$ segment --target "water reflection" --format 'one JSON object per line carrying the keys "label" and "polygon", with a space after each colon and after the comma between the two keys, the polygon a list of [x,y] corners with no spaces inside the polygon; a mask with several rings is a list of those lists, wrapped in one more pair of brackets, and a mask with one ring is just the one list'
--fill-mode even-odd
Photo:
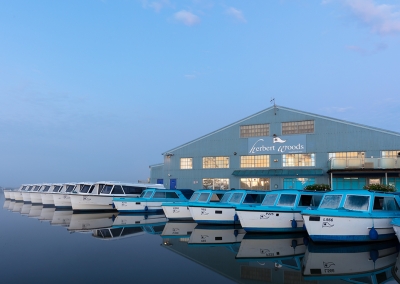
{"label": "water reflection", "polygon": [[[79,242],[83,242],[82,238],[95,240],[114,241],[112,242],[97,242],[106,250],[108,243],[113,245],[112,250],[119,240],[126,240],[134,242],[141,242],[142,249],[150,255],[154,248],[148,246],[143,238],[137,238],[147,234],[160,236],[159,241],[163,250],[174,252],[177,258],[183,256],[184,263],[191,262],[207,268],[236,283],[349,283],[394,283],[400,278],[398,250],[399,244],[397,240],[365,244],[321,244],[310,242],[306,233],[282,234],[248,234],[239,226],[212,226],[198,225],[192,221],[177,221],[169,222],[164,214],[119,214],[115,212],[81,213],[75,213],[71,210],[57,210],[53,207],[44,207],[40,205],[33,205],[10,201],[5,201],[2,209],[20,213],[49,223],[37,223],[42,227],[49,228],[55,232],[61,232],[65,231],[87,233],[87,235],[74,234],[70,236],[66,234],[67,238],[80,237]],[[120,243],[126,245],[124,249],[129,250],[133,243]],[[52,238],[51,231],[47,230],[47,234]],[[30,219],[20,217],[27,223]]]}

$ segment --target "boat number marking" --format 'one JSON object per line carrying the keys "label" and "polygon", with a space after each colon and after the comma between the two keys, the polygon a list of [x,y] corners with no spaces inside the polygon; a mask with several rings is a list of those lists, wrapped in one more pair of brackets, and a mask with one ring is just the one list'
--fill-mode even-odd
{"label": "boat number marking", "polygon": [[269,219],[269,216],[273,216],[275,214],[273,213],[262,213],[264,214],[260,214],[260,219]]}
{"label": "boat number marking", "polygon": [[179,228],[173,228],[172,230],[172,234],[177,234],[175,235],[179,234]]}
{"label": "boat number marking", "polygon": [[201,235],[201,242],[207,242],[207,238],[210,236],[206,235]]}
{"label": "boat number marking", "polygon": [[336,271],[332,268],[330,267],[335,266],[335,263],[331,262],[323,262],[324,270],[325,273],[333,273]]}
{"label": "boat number marking", "polygon": [[173,213],[179,213],[180,212],[179,207],[173,207]]}
{"label": "boat number marking", "polygon": [[274,253],[269,251],[268,249],[260,249],[260,253],[261,255],[270,256],[274,256]]}
{"label": "boat number marking", "polygon": [[83,200],[86,201],[90,201],[92,199],[88,197],[83,197]]}
{"label": "boat number marking", "polygon": [[121,202],[121,206],[127,206],[127,202]]}
{"label": "boat number marking", "polygon": [[201,215],[207,215],[210,214],[206,212],[206,208],[201,208]]}
{"label": "boat number marking", "polygon": [[335,225],[331,222],[333,222],[333,218],[323,218],[322,227],[326,227],[329,228],[334,226]]}

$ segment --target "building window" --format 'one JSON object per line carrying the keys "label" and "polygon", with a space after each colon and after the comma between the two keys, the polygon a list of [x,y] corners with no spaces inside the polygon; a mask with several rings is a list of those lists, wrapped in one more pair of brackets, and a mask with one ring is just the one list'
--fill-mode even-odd
{"label": "building window", "polygon": [[193,169],[193,167],[192,158],[181,158],[180,161],[180,169]]}
{"label": "building window", "polygon": [[229,168],[229,157],[203,157],[203,168]]}
{"label": "building window", "polygon": [[314,133],[314,121],[312,120],[309,120],[305,121],[284,122],[282,124],[282,135],[289,134],[293,134],[310,133]]}
{"label": "building window", "polygon": [[256,155],[254,156],[241,156],[240,167],[243,168],[254,168],[269,167],[269,155]]}
{"label": "building window", "polygon": [[258,124],[254,125],[244,125],[240,126],[240,138],[254,137],[263,136],[269,136],[269,124]]}
{"label": "building window", "polygon": [[381,157],[384,158],[395,158],[400,157],[400,150],[393,150],[389,151],[382,151],[381,153]]}
{"label": "building window", "polygon": [[309,154],[286,154],[282,155],[283,165],[283,167],[308,167],[315,166],[315,155],[316,154],[313,153]]}
{"label": "building window", "polygon": [[365,153],[366,152],[335,152],[333,153],[329,153],[329,159],[334,158],[342,158],[346,159],[353,158],[360,158],[364,157]]}
{"label": "building window", "polygon": [[211,178],[206,178],[202,180],[203,185],[203,189],[213,189],[228,190],[229,188],[229,179]]}
{"label": "building window", "polygon": [[270,179],[268,178],[241,178],[240,181],[240,188],[242,189],[261,190],[270,190]]}
{"label": "building window", "polygon": [[284,178],[283,182],[284,188],[285,189],[297,189],[301,190],[305,188],[306,186],[310,185],[315,184],[315,179],[313,178]]}

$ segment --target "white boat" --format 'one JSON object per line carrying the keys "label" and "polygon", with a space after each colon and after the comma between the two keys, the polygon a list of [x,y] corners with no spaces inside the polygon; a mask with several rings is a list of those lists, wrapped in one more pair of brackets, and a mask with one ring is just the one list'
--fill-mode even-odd
{"label": "white boat", "polygon": [[310,242],[308,246],[303,260],[302,273],[304,276],[304,280],[318,282],[332,281],[328,283],[337,283],[341,280],[351,283],[390,283],[389,280],[392,279],[391,267],[395,264],[398,253],[398,244],[397,240],[387,240],[389,241],[370,243],[350,243],[321,244]]}
{"label": "white boat", "polygon": [[71,200],[70,198],[71,194],[76,194],[74,193],[78,191],[86,184],[84,183],[65,183],[59,191],[52,194],[53,199],[55,207],[59,208],[63,208],[67,209],[72,208]]}
{"label": "white boat", "polygon": [[68,227],[68,231],[84,231],[103,228],[107,228],[112,226],[118,212],[101,212],[99,213],[73,213],[71,216],[71,220]]}
{"label": "white boat", "polygon": [[157,184],[138,184],[115,182],[98,182],[88,189],[86,188],[82,189],[76,194],[71,195],[71,201],[72,207],[74,211],[91,211],[96,210],[100,211],[107,210],[116,210],[113,205],[113,197],[138,197],[145,189],[150,188],[164,188],[163,185]]}
{"label": "white boat", "polygon": [[192,220],[192,216],[189,209],[189,204],[195,202],[201,203],[205,204],[211,202],[219,202],[224,194],[228,191],[224,190],[217,190],[204,189],[195,191],[188,202],[173,202],[162,204],[162,208],[166,217],[170,220]]}
{"label": "white boat", "polygon": [[192,195],[194,190],[184,189],[180,190],[174,189],[160,189],[150,188],[143,191],[139,197],[114,197],[113,200],[114,207],[120,212],[128,213],[151,212],[163,211],[162,204],[173,203],[174,201],[187,202]]}
{"label": "white boat", "polygon": [[34,186],[34,188],[30,191],[30,195],[31,203],[34,204],[42,204],[42,202],[41,193],[46,186],[49,186],[46,184],[41,184],[43,185],[38,185]]}
{"label": "white boat", "polygon": [[197,225],[190,236],[188,244],[193,245],[216,245],[237,243],[241,242],[246,233],[240,226],[234,225],[225,225],[221,226],[215,225]]}
{"label": "white boat", "polygon": [[[26,191],[26,189],[28,189],[30,185],[26,184],[22,185],[21,186],[18,190],[14,191],[14,192],[13,196],[15,201],[18,202],[23,202],[23,199],[22,192]],[[11,198],[11,193],[10,196]]]}
{"label": "white boat", "polygon": [[37,188],[35,187],[39,185],[31,185],[26,188],[26,189],[21,191],[22,197],[22,201],[25,203],[31,203],[31,199],[30,192],[35,188]]}
{"label": "white boat", "polygon": [[192,216],[193,220],[200,224],[240,224],[238,216],[236,213],[236,207],[243,204],[243,205],[250,206],[260,205],[264,198],[267,192],[265,191],[247,190],[237,189],[227,191],[219,202],[209,202],[205,204],[196,202],[192,203],[189,203],[189,209]]}
{"label": "white boat", "polygon": [[64,184],[55,183],[57,184],[49,184],[45,185],[45,186],[40,193],[41,195],[42,203],[44,207],[54,207],[54,201],[53,194],[59,192],[61,189],[63,185]]}
{"label": "white boat", "polygon": [[301,212],[306,209],[316,209],[320,203],[323,196],[324,192],[297,190],[288,190],[275,190],[267,192],[267,193],[261,205],[253,206],[237,206],[236,213],[238,214],[241,225],[246,232],[288,232],[305,231],[304,224]]}
{"label": "white boat", "polygon": [[400,200],[398,195],[389,193],[377,192],[365,190],[336,190],[325,194],[319,206],[316,210],[303,210],[302,214],[308,234],[313,241],[340,242],[351,242],[387,240],[395,237],[394,229],[391,223],[392,219],[400,216]]}

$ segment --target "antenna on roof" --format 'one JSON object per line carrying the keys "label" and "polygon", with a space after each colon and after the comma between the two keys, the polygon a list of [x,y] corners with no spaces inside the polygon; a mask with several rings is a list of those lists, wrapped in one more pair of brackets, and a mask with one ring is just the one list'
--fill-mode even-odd
{"label": "antenna on roof", "polygon": [[276,109],[275,98],[271,98],[270,103],[273,103],[274,109],[274,113],[276,116]]}

